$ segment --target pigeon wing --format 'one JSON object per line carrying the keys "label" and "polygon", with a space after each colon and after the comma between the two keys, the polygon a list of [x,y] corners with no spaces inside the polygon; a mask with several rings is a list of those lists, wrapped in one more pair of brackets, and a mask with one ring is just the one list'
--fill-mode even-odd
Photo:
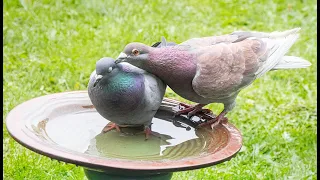
{"label": "pigeon wing", "polygon": [[264,57],[267,51],[265,43],[259,40],[245,40],[240,42],[227,44],[225,43],[221,43],[211,46],[199,48],[196,56],[197,60],[197,71],[192,83],[193,88],[197,94],[206,98],[224,98],[232,95],[251,83],[256,77],[255,73],[264,60]]}

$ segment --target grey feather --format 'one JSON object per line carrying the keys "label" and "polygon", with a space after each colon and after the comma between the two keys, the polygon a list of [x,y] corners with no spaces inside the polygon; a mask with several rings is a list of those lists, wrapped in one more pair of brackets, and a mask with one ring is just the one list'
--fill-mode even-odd
{"label": "grey feather", "polygon": [[154,43],[151,47],[156,47],[160,48],[165,47],[178,45],[174,42],[167,42],[165,38],[165,36],[164,38],[162,35],[161,40],[162,41]]}
{"label": "grey feather", "polygon": [[275,44],[272,49],[273,52],[268,56],[266,61],[265,62],[259,69],[255,74],[256,74],[257,78],[261,77],[261,76],[275,67],[279,62],[283,56],[287,53],[289,49],[299,37],[299,34],[297,34],[296,35],[297,31],[293,31],[295,34],[290,34],[286,36],[282,37],[278,37],[271,43],[275,43]]}
{"label": "grey feather", "polygon": [[311,66],[311,64],[310,62],[299,57],[291,56],[283,56],[280,61],[276,64],[276,66],[272,68],[272,70],[287,69],[303,68],[307,68],[307,67]]}

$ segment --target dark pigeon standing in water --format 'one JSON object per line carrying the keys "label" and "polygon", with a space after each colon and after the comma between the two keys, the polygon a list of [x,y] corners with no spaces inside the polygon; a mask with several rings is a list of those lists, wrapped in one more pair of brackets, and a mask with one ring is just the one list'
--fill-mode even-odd
{"label": "dark pigeon standing in water", "polygon": [[119,131],[121,126],[127,127],[128,126],[137,126],[144,125],[145,128],[146,140],[151,132],[150,128],[152,119],[160,106],[165,92],[166,86],[160,79],[153,75],[128,63],[115,64],[114,58],[101,58],[96,64],[96,70],[91,74],[88,89],[88,93],[90,98],[98,113],[105,118],[114,123],[107,125],[103,130],[103,132],[107,132],[115,128]]}
{"label": "dark pigeon standing in water", "polygon": [[171,89],[184,98],[199,104],[194,106],[186,106],[185,109],[179,111],[177,114],[186,114],[190,117],[203,110],[202,107],[211,103],[224,103],[224,110],[215,118],[198,126],[211,125],[211,128],[227,119],[224,116],[234,108],[237,95],[241,90],[252,83],[255,79],[260,77],[269,71],[280,69],[305,68],[311,65],[311,63],[298,57],[290,56],[284,56],[297,39],[300,28],[296,28],[288,31],[267,33],[261,32],[239,31],[226,35],[190,39],[176,46],[162,48],[158,49],[139,43],[131,43],[127,45],[119,56],[116,62],[127,62],[156,75],[164,81]]}
{"label": "dark pigeon standing in water", "polygon": [[[134,66],[128,63],[115,64],[114,58],[101,58],[96,64],[96,70],[91,74],[88,86],[88,93],[90,98],[98,113],[113,123],[107,125],[103,130],[103,132],[107,132],[113,129],[120,131],[120,127],[144,125],[145,128],[146,140],[151,132],[150,127],[152,119],[160,106],[165,92],[166,86],[158,77]],[[169,45],[175,45],[175,43],[166,44],[158,42],[152,46],[161,48]]]}

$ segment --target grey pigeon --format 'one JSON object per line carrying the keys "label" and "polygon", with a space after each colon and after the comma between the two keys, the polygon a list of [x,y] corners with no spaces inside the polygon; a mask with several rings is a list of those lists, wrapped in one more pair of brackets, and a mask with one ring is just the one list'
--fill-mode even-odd
{"label": "grey pigeon", "polygon": [[127,62],[156,75],[162,79],[172,90],[182,97],[199,104],[194,106],[190,106],[178,112],[177,114],[186,114],[190,117],[198,112],[203,111],[202,107],[211,103],[224,103],[224,110],[214,119],[210,120],[210,123],[199,124],[200,128],[204,124],[214,126],[228,119],[223,117],[234,108],[237,95],[242,89],[249,85],[257,78],[263,75],[270,70],[300,68],[305,68],[311,65],[311,63],[298,57],[290,56],[284,56],[297,39],[300,28],[296,28],[282,32],[275,32],[269,33],[249,31],[239,31],[225,35],[190,39],[176,46],[166,47],[158,49],[139,43],[129,43],[120,54],[116,62]]}
{"label": "grey pigeon", "polygon": [[116,64],[113,58],[101,58],[96,64],[96,70],[91,74],[88,86],[88,93],[91,100],[96,109],[99,114],[113,123],[107,125],[103,130],[103,133],[115,128],[120,131],[119,127],[136,126],[144,125],[145,128],[146,140],[151,132],[150,128],[152,119],[160,106],[165,92],[166,86],[158,77],[134,66],[128,63],[122,63]]}

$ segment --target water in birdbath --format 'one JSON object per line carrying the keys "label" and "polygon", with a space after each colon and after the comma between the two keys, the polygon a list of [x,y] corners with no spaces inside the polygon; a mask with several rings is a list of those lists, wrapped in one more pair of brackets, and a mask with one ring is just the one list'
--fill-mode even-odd
{"label": "water in birdbath", "polygon": [[[212,145],[216,145],[217,149],[225,146],[227,139],[215,138],[214,133],[224,133],[218,131],[227,131],[223,128],[219,128],[215,131],[204,129],[196,129],[184,122],[189,122],[181,116],[174,118],[172,113],[167,111],[159,110],[152,121],[152,134],[147,141],[143,132],[143,127],[131,128],[121,128],[121,133],[114,130],[104,133],[100,133],[104,126],[109,122],[98,114],[93,108],[85,108],[65,114],[49,120],[45,120],[38,122],[37,127],[42,129],[42,134],[45,139],[50,141],[69,150],[105,158],[110,158],[130,160],[174,160],[187,158],[191,158],[197,156],[207,155],[209,149],[212,154]],[[227,136],[222,136],[226,138]]]}

